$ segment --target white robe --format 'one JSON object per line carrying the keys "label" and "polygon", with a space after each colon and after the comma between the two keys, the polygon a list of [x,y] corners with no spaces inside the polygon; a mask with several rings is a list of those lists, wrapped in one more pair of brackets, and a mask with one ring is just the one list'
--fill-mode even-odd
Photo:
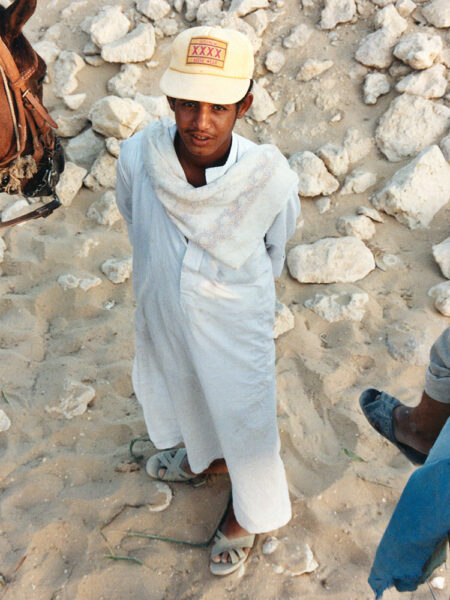
{"label": "white robe", "polygon": [[[122,143],[118,164],[116,193],[118,207],[127,223],[130,240],[133,246],[133,283],[136,302],[135,321],[136,353],[132,376],[135,393],[142,407],[149,435],[156,448],[171,448],[183,441],[187,450],[191,469],[199,474],[215,459],[225,458],[232,483],[234,511],[239,524],[251,533],[261,533],[281,527],[290,520],[291,510],[284,468],[279,454],[280,444],[276,419],[275,358],[273,331],[275,297],[274,276],[280,275],[284,262],[286,241],[293,234],[300,207],[296,189],[254,253],[240,269],[235,270],[213,258],[193,242],[188,242],[169,218],[153,191],[143,164],[142,153],[143,136],[141,132]],[[205,170],[206,182],[210,183],[227,171],[254,143],[233,133],[231,150],[225,165]],[[175,125],[170,132],[175,137]]]}

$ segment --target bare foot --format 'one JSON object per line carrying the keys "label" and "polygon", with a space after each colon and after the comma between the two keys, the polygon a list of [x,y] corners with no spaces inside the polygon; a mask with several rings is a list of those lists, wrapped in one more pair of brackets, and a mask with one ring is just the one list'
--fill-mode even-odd
{"label": "bare foot", "polygon": [[432,399],[424,391],[420,404],[414,408],[410,408],[405,406],[400,406],[394,409],[393,414],[395,436],[398,441],[411,447],[420,452],[427,454],[430,450],[450,415],[450,404],[446,404]]}
{"label": "bare foot", "polygon": [[[233,507],[231,506],[220,528],[222,532],[228,539],[232,540],[232,539],[250,535],[250,533],[239,525],[235,517]],[[231,558],[228,552],[224,552],[211,558],[212,562],[217,563],[223,562],[224,563],[231,562]],[[251,548],[242,548],[247,555],[250,552]]]}

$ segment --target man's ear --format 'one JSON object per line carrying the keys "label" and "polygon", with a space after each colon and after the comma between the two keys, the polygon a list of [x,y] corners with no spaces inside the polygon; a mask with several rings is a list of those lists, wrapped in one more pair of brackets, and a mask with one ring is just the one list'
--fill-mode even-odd
{"label": "man's ear", "polygon": [[4,35],[13,41],[21,32],[24,25],[33,14],[35,12],[37,0],[16,0],[6,9],[4,29]]}
{"label": "man's ear", "polygon": [[252,105],[253,101],[253,94],[249,93],[242,102],[239,106],[238,112],[237,114],[237,118],[242,118],[248,111]]}
{"label": "man's ear", "polygon": [[172,111],[175,111],[175,107],[176,99],[172,97],[167,96],[167,99],[170,107]]}

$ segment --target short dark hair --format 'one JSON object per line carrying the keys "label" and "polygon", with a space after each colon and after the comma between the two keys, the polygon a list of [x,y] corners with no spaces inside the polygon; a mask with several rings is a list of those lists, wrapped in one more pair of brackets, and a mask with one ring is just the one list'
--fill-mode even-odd
{"label": "short dark hair", "polygon": [[250,82],[248,89],[246,93],[243,98],[236,103],[236,111],[238,111],[241,105],[250,93],[253,87],[253,79],[251,79]]}

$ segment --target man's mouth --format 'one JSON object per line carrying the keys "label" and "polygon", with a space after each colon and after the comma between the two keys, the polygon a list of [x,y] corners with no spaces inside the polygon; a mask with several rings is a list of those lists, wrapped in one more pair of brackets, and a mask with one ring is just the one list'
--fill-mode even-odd
{"label": "man's mouth", "polygon": [[191,133],[191,136],[195,139],[199,141],[206,141],[211,139],[211,137],[209,136],[196,133]]}

